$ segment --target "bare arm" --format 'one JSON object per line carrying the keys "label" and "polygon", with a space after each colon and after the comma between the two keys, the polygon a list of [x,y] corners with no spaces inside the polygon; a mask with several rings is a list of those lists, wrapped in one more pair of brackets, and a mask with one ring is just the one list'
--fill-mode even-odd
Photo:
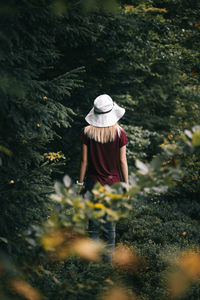
{"label": "bare arm", "polygon": [[121,171],[123,179],[124,182],[128,184],[128,168],[126,154],[126,144],[124,147],[123,145],[120,149],[120,161]]}
{"label": "bare arm", "polygon": [[85,175],[87,167],[87,146],[88,145],[84,144],[82,146],[82,155],[80,165],[79,181],[81,184],[84,180]]}

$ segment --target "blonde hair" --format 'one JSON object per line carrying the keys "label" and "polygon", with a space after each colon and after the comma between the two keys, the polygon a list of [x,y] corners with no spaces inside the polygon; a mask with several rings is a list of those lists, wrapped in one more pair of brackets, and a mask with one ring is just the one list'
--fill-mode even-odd
{"label": "blonde hair", "polygon": [[119,137],[120,136],[122,128],[120,127],[118,123],[117,123],[112,126],[106,127],[97,127],[90,125],[85,127],[84,130],[85,135],[86,135],[90,138],[95,140],[97,142],[101,143],[105,143],[114,141],[117,133]]}

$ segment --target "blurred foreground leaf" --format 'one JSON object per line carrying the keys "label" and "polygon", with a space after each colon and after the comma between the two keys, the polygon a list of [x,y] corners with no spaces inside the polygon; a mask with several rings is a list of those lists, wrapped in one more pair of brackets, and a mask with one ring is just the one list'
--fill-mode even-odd
{"label": "blurred foreground leaf", "polygon": [[21,280],[15,279],[14,279],[10,281],[10,284],[13,290],[18,294],[28,300],[42,300],[43,298],[41,294],[29,284],[26,282]]}

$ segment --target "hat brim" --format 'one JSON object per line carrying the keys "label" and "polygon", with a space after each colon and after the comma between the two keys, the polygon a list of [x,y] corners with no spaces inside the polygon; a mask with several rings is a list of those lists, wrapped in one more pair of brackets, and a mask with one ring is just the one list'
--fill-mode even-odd
{"label": "hat brim", "polygon": [[94,112],[94,108],[91,109],[91,110],[85,118],[85,119],[89,124],[94,126],[97,127],[105,127],[112,126],[116,123],[121,119],[125,112],[125,109],[119,106],[114,102],[113,108],[110,112],[103,114],[98,114]]}

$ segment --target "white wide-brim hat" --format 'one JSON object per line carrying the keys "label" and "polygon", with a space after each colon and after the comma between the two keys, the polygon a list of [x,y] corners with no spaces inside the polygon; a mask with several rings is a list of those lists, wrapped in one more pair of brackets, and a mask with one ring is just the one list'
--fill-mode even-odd
{"label": "white wide-brim hat", "polygon": [[125,109],[117,105],[108,94],[104,94],[99,96],[94,100],[94,106],[85,118],[85,119],[89,124],[94,126],[97,127],[104,127],[113,126],[120,119],[121,119],[125,112]]}

